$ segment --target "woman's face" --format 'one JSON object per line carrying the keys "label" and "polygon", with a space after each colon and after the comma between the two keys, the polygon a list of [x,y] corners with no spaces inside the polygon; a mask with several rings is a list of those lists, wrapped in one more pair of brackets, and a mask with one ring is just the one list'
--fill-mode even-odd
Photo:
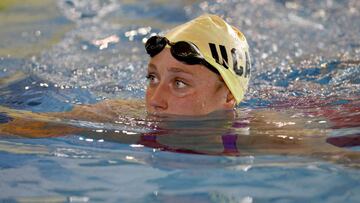
{"label": "woman's face", "polygon": [[235,100],[224,83],[220,78],[220,76],[212,72],[202,65],[188,65],[181,62],[172,57],[169,49],[166,48],[151,59],[148,66],[148,84],[146,94],[146,106],[148,113],[155,114],[190,115],[204,115],[212,112],[218,110],[232,109],[235,105]]}

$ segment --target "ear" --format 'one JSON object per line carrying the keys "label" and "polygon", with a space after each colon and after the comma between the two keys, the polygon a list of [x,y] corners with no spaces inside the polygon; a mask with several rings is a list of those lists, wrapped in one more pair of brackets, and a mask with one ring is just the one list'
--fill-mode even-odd
{"label": "ear", "polygon": [[233,109],[235,107],[236,103],[236,101],[232,93],[228,90],[227,93],[226,100],[224,104],[223,104],[226,109]]}

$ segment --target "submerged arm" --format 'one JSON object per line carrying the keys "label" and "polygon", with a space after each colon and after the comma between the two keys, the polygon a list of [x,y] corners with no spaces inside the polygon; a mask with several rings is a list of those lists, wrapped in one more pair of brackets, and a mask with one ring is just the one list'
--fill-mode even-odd
{"label": "submerged arm", "polygon": [[70,125],[68,121],[78,121],[105,122],[110,122],[112,123],[118,119],[121,114],[127,113],[140,114],[141,107],[142,103],[136,101],[114,100],[108,100],[92,105],[80,105],[74,106],[73,110],[69,112],[36,113],[28,111],[10,109],[5,107],[0,107],[0,112],[2,112],[4,122],[0,126],[0,134],[15,135],[26,137],[32,137],[34,138],[59,136],[71,134],[77,134],[86,131],[86,128],[79,127],[72,125]]}

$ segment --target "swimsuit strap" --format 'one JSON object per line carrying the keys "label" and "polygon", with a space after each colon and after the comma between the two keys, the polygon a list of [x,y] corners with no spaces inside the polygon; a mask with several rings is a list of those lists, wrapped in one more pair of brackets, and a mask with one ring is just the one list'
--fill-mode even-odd
{"label": "swimsuit strap", "polygon": [[237,144],[236,143],[238,136],[235,134],[224,134],[226,135],[222,135],[222,140],[224,149],[222,154],[225,155],[238,155],[240,154],[237,148]]}

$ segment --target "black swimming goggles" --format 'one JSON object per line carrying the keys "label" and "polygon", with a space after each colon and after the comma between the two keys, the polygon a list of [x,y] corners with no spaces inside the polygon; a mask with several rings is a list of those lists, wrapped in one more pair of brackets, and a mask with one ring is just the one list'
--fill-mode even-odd
{"label": "black swimming goggles", "polygon": [[196,45],[191,42],[187,41],[179,41],[175,43],[170,42],[166,37],[157,36],[153,36],[149,38],[145,44],[145,48],[148,54],[152,57],[153,57],[159,53],[164,49],[166,45],[169,45],[172,56],[177,60],[189,65],[201,64],[208,68],[210,70],[217,74],[219,74],[218,70],[211,65],[211,64],[207,62]]}

